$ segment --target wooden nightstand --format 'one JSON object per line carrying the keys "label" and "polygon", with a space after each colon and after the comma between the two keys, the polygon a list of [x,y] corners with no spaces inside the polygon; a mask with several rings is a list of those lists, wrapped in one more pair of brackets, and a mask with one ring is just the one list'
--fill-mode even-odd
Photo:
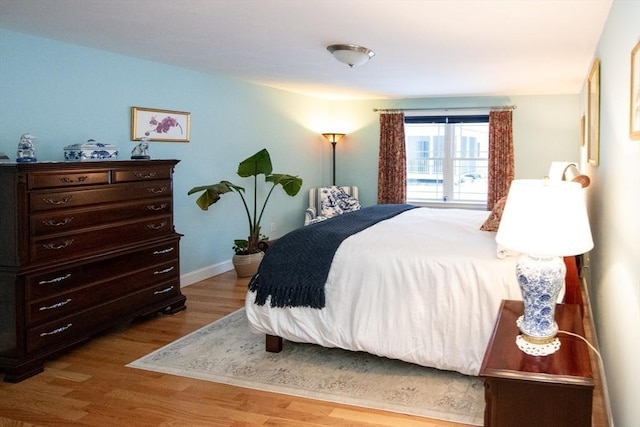
{"label": "wooden nightstand", "polygon": [[[558,334],[562,346],[557,352],[548,356],[530,356],[518,349],[515,340],[519,332],[515,321],[523,312],[523,305],[521,301],[503,301],[493,333],[486,350],[480,374],[485,383],[485,400],[486,404],[484,425],[488,427],[511,426],[525,427],[530,426],[561,427],[591,426],[593,388],[594,384],[589,355],[589,348],[585,343],[577,338],[564,334]],[[560,329],[584,336],[584,331],[578,305],[558,304],[556,308],[556,321]]]}

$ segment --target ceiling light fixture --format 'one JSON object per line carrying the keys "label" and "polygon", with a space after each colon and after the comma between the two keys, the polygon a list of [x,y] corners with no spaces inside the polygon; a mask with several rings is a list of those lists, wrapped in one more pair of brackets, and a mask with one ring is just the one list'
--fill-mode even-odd
{"label": "ceiling light fixture", "polygon": [[370,49],[361,46],[349,44],[335,44],[327,47],[327,50],[332,53],[337,60],[352,67],[363,65],[369,60],[375,56],[375,52]]}

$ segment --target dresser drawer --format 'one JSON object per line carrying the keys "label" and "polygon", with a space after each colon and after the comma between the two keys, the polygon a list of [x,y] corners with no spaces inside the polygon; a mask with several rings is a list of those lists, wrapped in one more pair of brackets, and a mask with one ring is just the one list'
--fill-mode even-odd
{"label": "dresser drawer", "polygon": [[57,347],[66,347],[71,343],[82,339],[94,334],[98,331],[117,324],[120,319],[124,319],[132,314],[132,309],[136,307],[141,314],[145,312],[150,313],[155,309],[159,309],[171,299],[180,296],[180,288],[177,281],[155,284],[154,285],[122,298],[111,300],[102,305],[85,310],[72,315],[54,320],[36,327],[27,328],[27,351],[32,352],[38,350],[53,349]]}
{"label": "dresser drawer", "polygon": [[170,180],[155,180],[155,181],[132,183],[125,183],[118,185],[112,185],[83,190],[67,191],[34,192],[30,193],[30,212],[35,212],[58,209],[97,205],[103,205],[106,203],[110,203],[159,197],[172,197],[172,185]]}
{"label": "dresser drawer", "polygon": [[64,267],[52,269],[45,272],[27,275],[25,279],[25,296],[28,301],[47,298],[57,295],[62,295],[80,287],[87,286],[99,281],[104,281],[116,277],[125,275],[137,269],[142,269],[177,260],[179,252],[178,239],[173,239],[137,250],[119,254],[108,258],[103,258],[92,262],[80,264],[72,264]]}
{"label": "dresser drawer", "polygon": [[173,171],[179,160],[94,160],[96,161],[14,163],[0,164],[0,269],[0,372],[6,381],[19,382],[42,371],[46,360],[106,329],[155,312],[174,314],[185,309],[186,298],[180,293],[179,250],[180,235],[174,230]]}
{"label": "dresser drawer", "polygon": [[53,320],[99,305],[103,302],[115,299],[156,284],[170,280],[174,282],[178,282],[178,274],[179,270],[178,261],[174,260],[166,263],[132,272],[128,275],[116,277],[95,283],[91,285],[52,297],[30,302],[27,306],[27,321],[29,325]]}
{"label": "dresser drawer", "polygon": [[108,223],[127,220],[172,213],[172,198],[163,198],[144,199],[139,201],[86,208],[47,211],[32,215],[30,219],[30,232],[31,236],[65,232],[86,227],[93,227]]}
{"label": "dresser drawer", "polygon": [[153,217],[136,222],[113,224],[100,228],[89,230],[69,233],[48,237],[32,238],[30,246],[30,262],[46,262],[76,257],[80,257],[137,242],[152,238],[165,236],[173,232],[172,215]]}
{"label": "dresser drawer", "polygon": [[145,181],[163,179],[170,179],[172,176],[172,170],[168,168],[158,168],[156,169],[145,168],[124,170],[114,170],[113,175],[113,183],[137,181]]}
{"label": "dresser drawer", "polygon": [[111,175],[109,170],[97,170],[93,171],[73,171],[29,174],[27,180],[29,189],[52,188],[78,186],[96,185],[101,184],[109,184]]}

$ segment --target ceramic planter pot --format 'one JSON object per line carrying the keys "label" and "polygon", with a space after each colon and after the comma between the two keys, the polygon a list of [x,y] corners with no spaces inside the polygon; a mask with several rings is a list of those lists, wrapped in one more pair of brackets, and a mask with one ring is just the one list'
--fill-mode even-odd
{"label": "ceramic planter pot", "polygon": [[252,254],[244,255],[233,255],[232,261],[238,277],[249,277],[256,273],[257,270],[264,255],[264,251]]}

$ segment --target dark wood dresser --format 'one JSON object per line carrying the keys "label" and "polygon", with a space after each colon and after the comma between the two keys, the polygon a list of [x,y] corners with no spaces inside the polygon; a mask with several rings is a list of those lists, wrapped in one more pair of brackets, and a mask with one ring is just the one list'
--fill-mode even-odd
{"label": "dark wood dresser", "polygon": [[125,160],[119,161],[61,162],[22,164],[0,164],[0,365],[5,381],[17,382],[42,371],[45,360],[101,331],[140,316],[158,312],[175,313],[185,308],[185,297],[181,294],[179,279],[179,234],[174,231],[173,216],[172,177],[177,160]]}
{"label": "dark wood dresser", "polygon": [[[489,427],[535,427],[541,426],[556,427],[592,427],[592,403],[594,383],[591,366],[588,345],[577,338],[564,334],[558,334],[561,344],[560,348],[556,353],[546,356],[530,356],[521,351],[516,344],[516,337],[519,333],[516,323],[517,318],[523,314],[523,301],[503,301],[491,340],[488,345],[480,372],[485,382],[485,400],[486,404],[484,426]],[[579,306],[572,304],[557,304],[555,316],[559,329],[584,336],[584,331]]]}

